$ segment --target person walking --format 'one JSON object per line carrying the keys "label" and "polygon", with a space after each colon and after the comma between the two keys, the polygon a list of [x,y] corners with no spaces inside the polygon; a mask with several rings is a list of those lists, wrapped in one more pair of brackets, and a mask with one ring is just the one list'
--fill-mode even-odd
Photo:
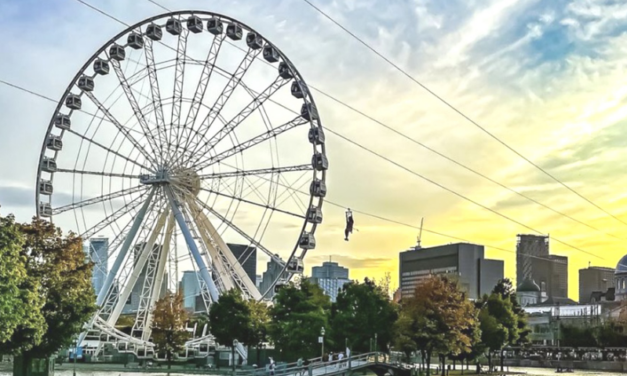
{"label": "person walking", "polygon": [[274,361],[272,357],[270,357],[270,362],[269,366],[270,376],[274,376],[275,374],[275,365]]}
{"label": "person walking", "polygon": [[343,367],[343,361],[342,363],[344,356],[344,354],[343,353],[339,353],[338,356],[338,367],[341,368]]}
{"label": "person walking", "polygon": [[299,357],[298,361],[297,359],[297,372],[299,375],[303,375],[304,373],[303,361],[302,357]]}

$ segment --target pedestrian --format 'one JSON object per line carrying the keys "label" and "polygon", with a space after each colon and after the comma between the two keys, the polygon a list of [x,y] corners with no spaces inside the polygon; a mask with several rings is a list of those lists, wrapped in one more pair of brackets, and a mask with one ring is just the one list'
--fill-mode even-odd
{"label": "pedestrian", "polygon": [[270,357],[270,362],[269,366],[270,376],[274,376],[275,374],[275,365],[274,361],[272,357]]}
{"label": "pedestrian", "polygon": [[342,361],[344,357],[344,354],[343,353],[339,353],[338,356],[338,364],[339,368],[342,368],[343,366]]}
{"label": "pedestrian", "polygon": [[328,362],[331,363],[333,359],[333,354],[331,351],[328,355]]}
{"label": "pedestrian", "polygon": [[298,357],[300,358],[297,361],[297,372],[300,376],[301,375],[304,373],[303,363],[303,361],[302,357]]}

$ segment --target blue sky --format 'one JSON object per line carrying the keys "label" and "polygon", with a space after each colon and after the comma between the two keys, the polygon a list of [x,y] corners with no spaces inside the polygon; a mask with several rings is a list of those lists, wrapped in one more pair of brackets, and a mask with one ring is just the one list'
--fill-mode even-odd
{"label": "blue sky", "polygon": [[[481,0],[467,1],[405,0],[331,1],[313,0],[315,4],[412,75],[504,141],[600,205],[627,221],[625,186],[625,71],[627,60],[627,2],[598,0]],[[301,1],[189,1],[156,0],[169,9],[201,9],[226,14],[256,28],[289,56],[310,84],[459,161],[550,206],[614,234],[624,234],[625,227],[559,186],[471,125]],[[328,135],[331,199],[347,206],[416,225],[425,216],[426,227],[482,243],[487,243],[514,250],[516,234],[528,231],[468,203],[334,137]],[[57,99],[88,57],[123,27],[74,0],[22,1],[10,0],[0,3],[0,33],[4,36],[0,78]],[[319,94],[316,98],[326,126],[483,204],[604,257],[596,260],[554,243],[552,250],[571,257],[571,295],[577,270],[591,262],[611,266],[625,253],[624,243],[574,223],[487,182],[397,136]],[[20,220],[27,220],[34,212],[34,186],[39,149],[55,105],[0,84],[0,109],[3,116],[0,141],[0,201],[2,213],[15,212]],[[343,211],[329,206],[314,260],[326,259],[329,255],[353,268],[353,278],[397,271],[397,252],[413,244],[416,230],[364,217],[355,218],[360,231],[348,245],[341,238]],[[86,1],[130,24],[164,11],[146,0]],[[513,254],[489,249],[489,256],[507,260],[507,275],[514,275]],[[422,244],[435,245],[451,241],[427,234]]]}

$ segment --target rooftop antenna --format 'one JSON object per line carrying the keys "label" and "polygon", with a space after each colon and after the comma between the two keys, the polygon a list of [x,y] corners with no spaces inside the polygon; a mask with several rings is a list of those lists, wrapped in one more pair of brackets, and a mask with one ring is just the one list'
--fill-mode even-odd
{"label": "rooftop antenna", "polygon": [[421,249],[421,243],[422,231],[423,227],[424,217],[422,217],[421,220],[420,226],[419,233],[417,237],[417,244],[415,248],[416,249]]}

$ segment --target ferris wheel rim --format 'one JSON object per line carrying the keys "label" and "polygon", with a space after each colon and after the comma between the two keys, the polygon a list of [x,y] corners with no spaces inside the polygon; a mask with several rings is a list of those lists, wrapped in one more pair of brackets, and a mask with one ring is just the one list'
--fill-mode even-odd
{"label": "ferris wheel rim", "polygon": [[[60,99],[49,123],[41,149],[38,164],[36,182],[36,188],[42,179],[42,163],[46,155],[46,141],[54,128],[55,116],[60,113],[65,100],[72,91],[79,79],[96,59],[112,45],[121,38],[139,28],[155,21],[181,15],[191,15],[215,17],[223,21],[235,23],[248,31],[254,32],[260,36],[266,43],[271,45],[278,53],[282,60],[288,64],[294,80],[298,80],[306,85],[306,81],[291,60],[274,44],[253,28],[244,23],[226,15],[207,11],[182,10],[161,14],[148,18],[129,26],[104,43],[84,64],[70,82]],[[271,285],[265,292],[260,291],[262,300],[272,291],[277,283],[282,280],[281,276],[288,274],[288,281],[295,275],[287,272],[290,262],[297,257],[304,259],[308,249],[302,249],[300,256],[296,256],[300,248],[297,240],[282,269]],[[316,197],[310,193],[307,208],[311,208],[317,198],[317,207],[321,209],[324,202],[324,197]],[[39,189],[35,189],[36,216],[41,217],[40,209],[41,195]],[[307,89],[303,98],[303,102],[315,106],[315,101],[311,92]],[[313,169],[313,178],[326,182],[326,170],[317,171]],[[310,127],[316,126],[323,130],[322,121],[319,115],[316,119],[309,120]],[[305,218],[299,232],[300,236],[304,234],[309,224]],[[324,142],[318,146],[322,154],[326,156],[326,146]],[[310,233],[315,233],[318,223],[312,223]],[[55,157],[59,151],[55,151]],[[138,166],[132,166],[134,170]],[[53,196],[49,195],[48,200]],[[151,161],[146,160],[147,164]]]}

